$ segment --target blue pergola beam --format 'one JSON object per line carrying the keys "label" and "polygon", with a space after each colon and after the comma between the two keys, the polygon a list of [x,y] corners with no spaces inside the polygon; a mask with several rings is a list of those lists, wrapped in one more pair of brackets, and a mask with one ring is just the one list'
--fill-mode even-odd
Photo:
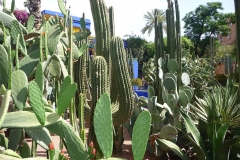
{"label": "blue pergola beam", "polygon": [[[44,10],[41,12],[44,16],[45,14],[49,15],[56,16],[56,15],[60,17],[64,17],[64,15],[62,13],[48,10]],[[73,22],[73,26],[78,28],[82,28],[80,26],[80,18],[82,17],[78,17],[70,15],[71,18],[72,16]],[[91,24],[90,19],[85,19],[86,27],[86,28],[90,30],[90,26]]]}

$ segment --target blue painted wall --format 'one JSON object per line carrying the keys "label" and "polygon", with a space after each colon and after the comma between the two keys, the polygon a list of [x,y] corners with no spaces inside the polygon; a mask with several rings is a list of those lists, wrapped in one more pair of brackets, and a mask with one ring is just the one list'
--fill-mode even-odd
{"label": "blue painted wall", "polygon": [[137,58],[132,58],[133,68],[134,78],[138,78],[138,63]]}

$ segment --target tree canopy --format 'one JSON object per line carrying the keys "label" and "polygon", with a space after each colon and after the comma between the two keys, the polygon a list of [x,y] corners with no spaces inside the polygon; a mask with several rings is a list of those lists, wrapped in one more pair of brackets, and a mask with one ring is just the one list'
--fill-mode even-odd
{"label": "tree canopy", "polygon": [[224,36],[228,35],[230,31],[230,27],[227,25],[232,21],[233,23],[233,14],[230,13],[228,14],[221,13],[218,11],[223,10],[222,3],[220,2],[210,2],[205,5],[201,5],[197,7],[194,11],[187,13],[183,19],[185,23],[184,27],[185,29],[184,34],[185,32],[185,36],[189,38],[194,44],[194,50],[195,54],[201,56],[204,54],[206,46],[209,44],[209,39],[211,36],[215,36],[215,38],[218,34],[222,34]]}
{"label": "tree canopy", "polygon": [[143,38],[133,33],[131,35],[127,35],[123,36],[126,38],[124,40],[127,44],[127,48],[131,48],[132,53],[133,57],[138,59],[138,68],[139,66],[138,74],[140,78],[142,75],[142,68],[143,62],[147,62],[151,57],[152,59],[155,53],[155,44],[152,42],[148,42]]}

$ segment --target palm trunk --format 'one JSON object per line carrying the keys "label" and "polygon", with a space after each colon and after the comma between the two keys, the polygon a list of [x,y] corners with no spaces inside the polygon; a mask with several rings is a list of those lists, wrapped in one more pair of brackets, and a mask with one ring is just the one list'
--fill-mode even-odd
{"label": "palm trunk", "polygon": [[41,7],[41,0],[29,0],[29,4],[28,7],[30,14],[33,14],[35,18],[35,20],[34,27],[37,29],[35,30],[39,30],[42,23]]}

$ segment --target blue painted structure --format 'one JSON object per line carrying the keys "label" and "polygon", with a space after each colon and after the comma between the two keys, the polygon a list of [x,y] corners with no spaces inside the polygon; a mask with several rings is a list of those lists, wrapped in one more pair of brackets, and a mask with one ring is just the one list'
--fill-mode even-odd
{"label": "blue painted structure", "polygon": [[143,96],[147,98],[148,98],[148,91],[146,90],[134,90],[135,94],[136,92],[138,96]]}
{"label": "blue painted structure", "polygon": [[133,70],[134,78],[138,78],[138,63],[137,58],[132,58]]}
{"label": "blue painted structure", "polygon": [[[48,10],[43,10],[41,13],[44,15],[49,15],[56,16],[56,15],[60,17],[64,17],[64,15],[62,13]],[[78,17],[70,15],[71,18],[72,16],[73,22],[73,27],[80,28],[81,28],[80,23],[80,18],[82,17]],[[90,19],[85,19],[86,27],[89,31],[90,30],[90,26],[91,24]]]}

